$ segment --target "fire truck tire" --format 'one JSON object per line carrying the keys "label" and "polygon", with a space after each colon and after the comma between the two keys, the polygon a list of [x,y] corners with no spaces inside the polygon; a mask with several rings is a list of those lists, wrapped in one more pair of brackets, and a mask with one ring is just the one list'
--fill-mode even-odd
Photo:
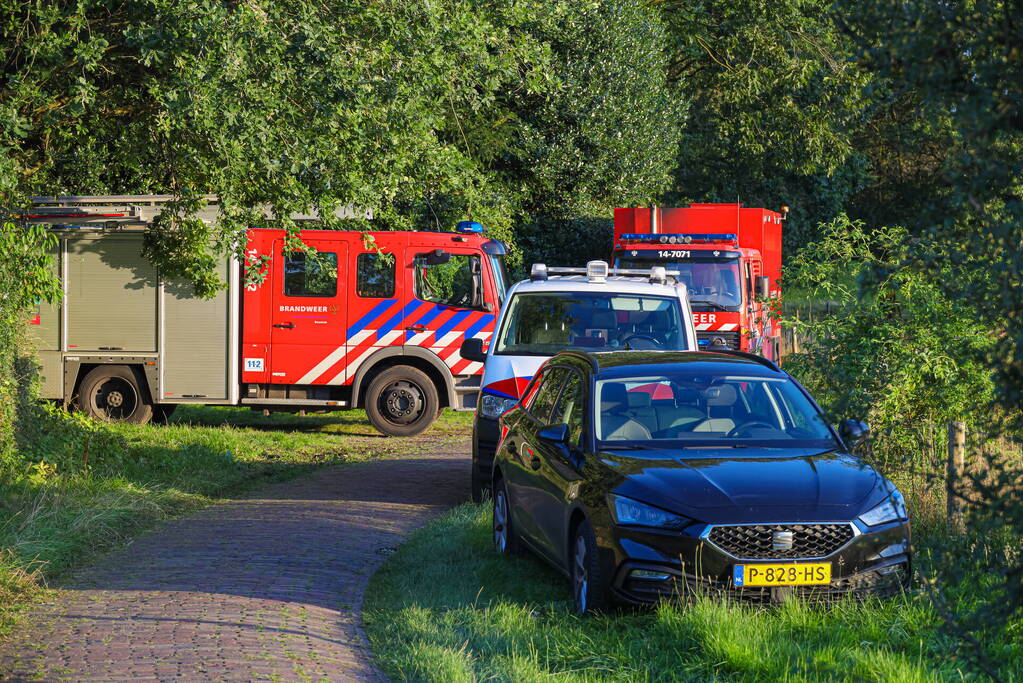
{"label": "fire truck tire", "polygon": [[423,432],[436,420],[440,407],[438,393],[433,381],[423,372],[410,366],[398,366],[386,370],[371,381],[365,396],[365,409],[372,425],[382,433],[391,436],[411,436]]}
{"label": "fire truck tire", "polygon": [[148,423],[153,418],[153,407],[144,388],[145,384],[139,373],[127,366],[115,365],[102,365],[91,370],[83,379],[79,387],[78,400],[78,407],[88,415],[101,421],[140,424]]}

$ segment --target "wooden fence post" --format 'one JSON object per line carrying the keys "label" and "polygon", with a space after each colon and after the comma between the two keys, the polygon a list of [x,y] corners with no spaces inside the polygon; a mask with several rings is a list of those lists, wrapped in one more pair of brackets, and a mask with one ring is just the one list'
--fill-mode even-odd
{"label": "wooden fence post", "polygon": [[955,494],[961,476],[965,468],[966,432],[966,425],[962,422],[953,422],[948,424],[948,456],[946,485],[947,489],[947,509],[948,525],[950,530],[961,530],[963,526],[963,519],[961,506]]}

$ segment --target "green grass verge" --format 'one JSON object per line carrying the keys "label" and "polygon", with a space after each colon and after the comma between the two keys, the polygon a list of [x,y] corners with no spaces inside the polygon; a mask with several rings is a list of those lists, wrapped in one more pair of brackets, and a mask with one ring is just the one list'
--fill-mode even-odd
{"label": "green grass verge", "polygon": [[12,628],[22,607],[39,591],[42,581],[57,577],[118,546],[158,522],[268,481],[296,476],[321,466],[411,452],[424,446],[465,437],[472,414],[445,411],[434,426],[418,438],[400,439],[383,437],[372,428],[362,411],[303,416],[276,413],[266,417],[249,409],[184,406],[174,413],[168,425],[102,425],[52,409],[43,410],[23,427],[16,457],[0,467],[0,637]]}
{"label": "green grass verge", "polygon": [[[503,680],[515,681],[662,680],[924,681],[970,678],[954,658],[954,643],[937,628],[938,618],[926,597],[911,595],[883,602],[845,603],[826,609],[793,602],[773,609],[702,599],[686,606],[665,604],[653,609],[627,609],[583,620],[572,613],[567,580],[533,557],[499,558],[491,548],[489,508],[465,504],[416,533],[373,578],[366,599],[364,616],[373,649],[384,670],[397,680],[446,681]],[[1023,646],[1006,641],[1006,662],[1021,661]]]}

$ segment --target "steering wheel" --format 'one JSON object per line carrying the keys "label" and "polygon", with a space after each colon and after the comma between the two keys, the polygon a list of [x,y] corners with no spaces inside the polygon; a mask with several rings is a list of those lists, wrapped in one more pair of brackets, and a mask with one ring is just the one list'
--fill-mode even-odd
{"label": "steering wheel", "polygon": [[640,339],[648,341],[653,345],[654,349],[632,349],[635,350],[656,350],[664,347],[664,342],[648,335],[642,334],[633,334],[622,340],[622,344],[630,344],[631,341],[635,339]]}
{"label": "steering wheel", "polygon": [[729,438],[734,437],[749,428],[756,427],[765,427],[777,431],[777,427],[763,421],[752,421],[732,428],[724,437]]}

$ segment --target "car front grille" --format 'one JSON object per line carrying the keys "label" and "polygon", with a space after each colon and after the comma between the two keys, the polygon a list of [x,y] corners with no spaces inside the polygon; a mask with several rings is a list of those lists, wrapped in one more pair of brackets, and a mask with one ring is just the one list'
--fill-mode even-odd
{"label": "car front grille", "polygon": [[[710,351],[726,349],[729,350],[740,350],[740,332],[718,332],[708,331],[697,333],[699,349],[705,351]],[[726,343],[724,346],[713,344],[717,338]]]}
{"label": "car front grille", "polygon": [[[734,557],[742,559],[788,559],[822,557],[827,556],[847,543],[854,535],[852,525],[848,523],[826,524],[745,525],[730,525],[714,526],[707,537],[710,542]],[[774,549],[774,532],[791,532],[791,549]]]}

